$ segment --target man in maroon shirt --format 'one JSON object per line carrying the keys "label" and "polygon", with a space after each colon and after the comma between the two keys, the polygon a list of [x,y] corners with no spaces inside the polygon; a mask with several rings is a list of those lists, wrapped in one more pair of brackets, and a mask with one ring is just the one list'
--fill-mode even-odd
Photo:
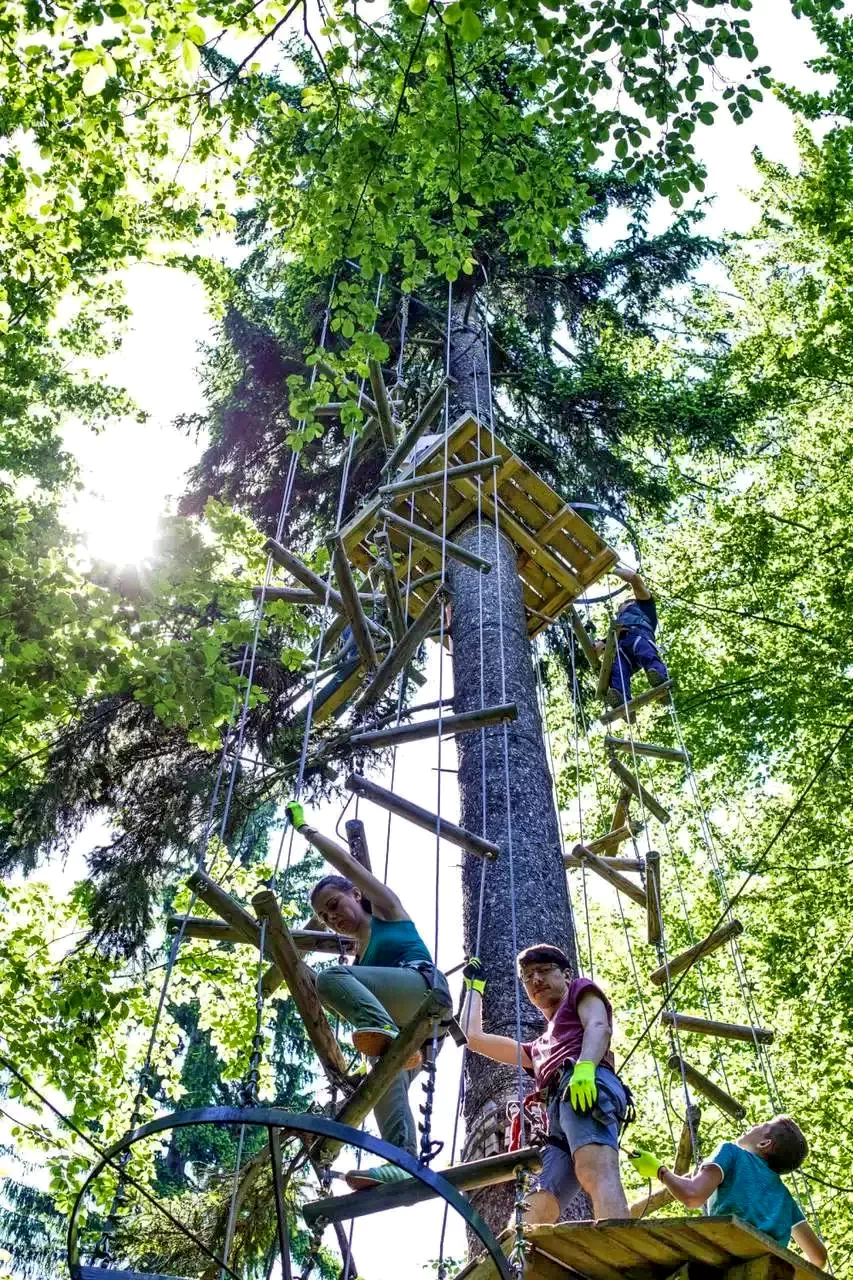
{"label": "man in maroon shirt", "polygon": [[534,1076],[538,1092],[548,1106],[549,1140],[543,1151],[543,1169],[528,1200],[527,1223],[553,1223],[561,1220],[580,1187],[590,1195],[596,1218],[629,1218],[629,1214],[618,1165],[618,1134],[628,1106],[625,1090],[615,1073],[611,1049],[612,1009],[602,990],[587,978],[572,979],[570,959],[558,948],[544,943],[523,950],[517,958],[519,974],[529,999],[548,1021],[545,1030],[537,1039],[519,1044],[514,1038],[484,1033],[482,1022],[482,995],[486,984],[476,961],[466,966],[465,983],[468,992],[462,1018],[470,1049],[499,1062],[522,1066]]}

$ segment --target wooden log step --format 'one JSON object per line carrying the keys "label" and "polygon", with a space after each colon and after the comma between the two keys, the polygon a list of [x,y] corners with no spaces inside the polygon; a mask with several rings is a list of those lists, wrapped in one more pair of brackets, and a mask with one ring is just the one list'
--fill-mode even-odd
{"label": "wooden log step", "polygon": [[[318,600],[316,592],[305,588],[269,586],[265,589],[260,586],[256,586],[251,589],[254,600],[259,600],[262,595],[267,602],[279,601],[296,604],[305,605],[321,606],[324,601]],[[381,599],[381,595],[377,593],[360,591],[358,594],[361,601],[370,604],[375,603]]]}
{"label": "wooden log step", "polygon": [[[663,682],[659,685],[651,688],[631,699],[627,706],[627,715],[632,715],[638,710],[659,698],[665,696],[674,685],[671,679]],[[617,707],[609,709],[602,713],[599,719],[602,724],[609,724],[626,717],[626,707],[622,704]]]}
{"label": "wooden log step", "polygon": [[659,986],[666,985],[668,973],[671,979],[687,970],[700,959],[723,946],[732,939],[743,933],[743,926],[738,920],[733,920],[707,935],[704,939],[674,956],[668,964],[657,969],[650,975],[652,983]]}
{"label": "wooden log step", "polygon": [[412,425],[404,435],[382,467],[385,472],[392,473],[406,458],[417,442],[444,407],[446,389],[452,390],[456,385],[456,380],[447,375],[431,395]]}
{"label": "wooden log step", "polygon": [[360,388],[343,374],[324,361],[318,359],[316,363],[318,370],[335,383],[341,386],[347,396],[355,400],[361,405],[367,407],[372,415],[378,416],[378,408],[376,404],[364,390]]}
{"label": "wooden log step", "polygon": [[476,711],[446,716],[424,721],[393,726],[378,730],[356,733],[351,736],[348,745],[354,748],[365,747],[373,748],[426,739],[438,736],[449,736],[478,730],[490,726],[508,723],[516,720],[518,712],[516,704],[505,704]]}
{"label": "wooden log step", "polygon": [[573,849],[573,855],[584,863],[619,891],[624,893],[639,905],[645,908],[647,904],[646,895],[642,888],[608,866],[606,861],[591,853],[588,848],[578,844]]}
{"label": "wooden log step", "polygon": [[397,644],[402,640],[408,625],[405,606],[399,583],[394,570],[393,554],[389,537],[386,530],[378,530],[375,536],[375,541],[383,553],[377,563],[387,602],[392,634]]}
{"label": "wooden log step", "polygon": [[368,365],[369,378],[376,407],[376,414],[379,424],[384,446],[387,452],[391,453],[395,448],[397,435],[387,391],[381,368],[376,358],[369,358]]}
{"label": "wooden log step", "polygon": [[617,628],[611,624],[605,642],[605,647],[600,662],[597,686],[597,697],[603,697],[609,686],[613,663],[616,655],[617,633]]}
{"label": "wooden log step", "polygon": [[606,735],[604,739],[605,746],[612,750],[618,750],[629,754],[634,753],[643,756],[681,763],[685,765],[690,765],[690,758],[688,753],[679,749],[667,747]]}
{"label": "wooden log step", "polygon": [[644,807],[663,824],[669,823],[670,814],[624,765],[616,759],[612,753],[608,753],[608,766],[625,788],[632,792],[635,797],[640,800]]}
{"label": "wooden log step", "polygon": [[372,865],[368,847],[364,823],[360,819],[354,818],[346,821],[345,828],[350,853],[366,870],[372,873]]}
{"label": "wooden log step", "polygon": [[[183,928],[183,937],[203,939],[215,942],[246,944],[248,940],[237,930],[224,920],[205,917],[186,917],[178,915],[170,915],[166,923],[167,934],[174,935]],[[310,928],[291,930],[291,937],[300,953],[324,953],[338,955],[342,951],[350,955],[354,949],[354,939],[333,933],[321,927],[314,929]],[[268,945],[266,950],[267,958],[272,957]]]}
{"label": "wooden log step", "polygon": [[629,822],[622,826],[612,829],[604,835],[586,843],[586,847],[592,852],[600,856],[606,854],[611,850],[618,847],[622,843],[640,834],[643,829],[643,824],[638,822]]}
{"label": "wooden log step", "polygon": [[198,870],[188,877],[187,883],[191,890],[241,936],[243,941],[258,948],[260,941],[260,930],[257,922],[239,902],[228,894],[203,871]]}
{"label": "wooden log step", "polygon": [[450,487],[454,479],[483,474],[494,469],[503,463],[502,455],[494,455],[483,459],[451,467],[446,470],[440,469],[417,475],[410,478],[378,486],[378,493],[384,497],[399,496],[430,489],[444,490],[445,483]]}
{"label": "wooden log step", "polygon": [[426,830],[438,833],[441,838],[473,854],[492,859],[497,857],[500,851],[499,846],[429,811],[357,774],[351,774],[346,781],[346,787],[359,796],[376,804]]}
{"label": "wooden log step", "polygon": [[[386,1210],[409,1206],[433,1198],[436,1193],[415,1178],[410,1178],[403,1182],[312,1202],[303,1206],[303,1216],[310,1229],[321,1218],[329,1222],[345,1221]],[[512,1180],[518,1166],[531,1173],[540,1172],[542,1164],[541,1150],[537,1148],[526,1148],[512,1152],[506,1152],[438,1171],[442,1177],[459,1191],[466,1192]]]}
{"label": "wooden log step", "polygon": [[[644,868],[645,864],[642,858],[601,857],[596,854],[607,867],[616,872],[641,872]],[[575,869],[584,865],[584,861],[573,853],[565,853],[563,857],[564,867],[571,869]],[[590,852],[594,852],[592,844],[585,846]]]}
{"label": "wooden log step", "polygon": [[387,655],[356,702],[356,711],[364,712],[375,704],[412,660],[438,618],[445,599],[444,587],[439,586],[402,638]]}
{"label": "wooden log step", "polygon": [[677,1011],[664,1011],[661,1015],[662,1023],[684,1032],[709,1035],[724,1039],[763,1044],[770,1044],[774,1042],[775,1032],[770,1029],[738,1024],[731,1024],[685,1014]]}
{"label": "wooden log step", "polygon": [[677,1054],[672,1054],[668,1061],[668,1068],[672,1073],[680,1078],[683,1073],[687,1083],[713,1103],[722,1111],[734,1119],[740,1121],[746,1116],[747,1109],[735,1099],[706,1076],[693,1067]]}
{"label": "wooden log step", "polygon": [[661,940],[663,933],[663,925],[661,915],[660,880],[660,852],[650,850],[646,856],[647,929],[647,939],[650,945],[657,945]]}
{"label": "wooden log step", "polygon": [[420,525],[405,519],[389,508],[383,507],[378,510],[378,518],[384,520],[403,535],[425,545],[444,551],[446,555],[482,572],[490,572],[491,562],[462,546]]}
{"label": "wooden log step", "polygon": [[614,812],[611,824],[611,832],[621,828],[626,825],[630,826],[634,825],[639,832],[644,828],[642,823],[633,824],[629,816],[630,803],[632,798],[632,793],[623,787],[620,792]]}
{"label": "wooden log step", "polygon": [[[336,1120],[356,1128],[375,1107],[412,1054],[421,1048],[433,1034],[435,1025],[439,1020],[448,1020],[452,1015],[452,1000],[440,989],[429,989],[410,1022],[400,1029],[386,1051],[339,1110]],[[341,1149],[342,1144],[332,1140],[318,1139],[311,1152],[320,1165],[330,1162]]]}
{"label": "wooden log step", "polygon": [[569,615],[572,629],[577,641],[593,672],[598,674],[601,664],[601,660],[595,650],[594,642],[584,626],[583,622],[575,606],[570,606]]}
{"label": "wooden log step", "polygon": [[335,534],[326,541],[331,553],[333,569],[340,592],[344,608],[361,661],[368,671],[372,671],[377,665],[377,656],[368,624],[369,620],[364,612],[346,552],[340,534]]}

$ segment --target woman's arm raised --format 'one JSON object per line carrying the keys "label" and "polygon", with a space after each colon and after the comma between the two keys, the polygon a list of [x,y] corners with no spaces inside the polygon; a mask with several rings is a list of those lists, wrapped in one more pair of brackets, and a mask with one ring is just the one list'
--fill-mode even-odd
{"label": "woman's arm raised", "polygon": [[375,915],[384,920],[405,920],[409,918],[397,896],[381,881],[356,860],[348,850],[307,823],[305,819],[303,806],[297,802],[290,802],[286,807],[287,814],[294,826],[323,856],[340,874],[348,878],[370,901]]}

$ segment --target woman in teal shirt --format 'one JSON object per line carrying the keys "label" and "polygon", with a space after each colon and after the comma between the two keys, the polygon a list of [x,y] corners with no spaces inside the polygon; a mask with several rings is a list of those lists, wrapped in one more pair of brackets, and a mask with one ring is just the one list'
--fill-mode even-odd
{"label": "woman in teal shirt", "polygon": [[[323,1006],[351,1024],[354,1047],[370,1059],[382,1056],[401,1029],[415,1015],[427,989],[436,987],[448,995],[448,1020],[452,1011],[446,977],[435,967],[430,953],[396,894],[346,851],[324,839],[320,842],[324,856],[340,874],[327,875],[313,887],[309,898],[316,915],[336,933],[355,939],[356,955],[354,966],[334,965],[317,973],[317,992]],[[376,1106],[374,1111],[381,1138],[413,1155],[417,1155],[417,1130],[408,1099],[409,1086],[423,1063],[421,1053],[416,1051]],[[408,1176],[394,1165],[386,1165],[347,1174],[347,1181],[356,1188],[386,1183]],[[293,803],[286,807],[294,826],[311,840],[313,829],[305,822],[303,806]]]}

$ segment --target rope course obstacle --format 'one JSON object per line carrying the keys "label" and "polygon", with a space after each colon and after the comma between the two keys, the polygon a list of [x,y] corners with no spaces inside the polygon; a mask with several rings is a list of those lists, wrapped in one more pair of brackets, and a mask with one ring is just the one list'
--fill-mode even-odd
{"label": "rope course obstacle", "polygon": [[[371,414],[367,429],[385,453],[382,483],[345,525],[342,516],[355,436],[351,434],[325,579],[287,546],[286,531],[297,458],[291,458],[278,526],[268,543],[265,581],[254,589],[257,625],[243,660],[247,691],[226,738],[198,865],[187,883],[193,896],[188,910],[167,920],[173,942],[160,1005],[162,1010],[179,945],[187,938],[246,946],[257,951],[256,1026],[240,1106],[179,1112],[139,1125],[145,1083],[151,1076],[155,1026],[128,1135],[100,1157],[77,1198],[69,1232],[69,1262],[74,1280],[170,1280],[116,1268],[114,1240],[128,1192],[132,1151],[144,1140],[192,1125],[227,1126],[239,1134],[227,1223],[214,1243],[197,1240],[200,1273],[232,1278],[231,1249],[250,1179],[271,1178],[276,1218],[276,1255],[284,1278],[291,1280],[287,1187],[299,1170],[314,1170],[322,1195],[302,1209],[316,1262],[324,1229],[333,1224],[345,1258],[344,1277],[351,1276],[351,1241],[341,1224],[436,1197],[460,1214],[486,1252],[466,1273],[473,1280],[530,1276],[546,1280],[663,1277],[696,1260],[737,1280],[774,1280],[816,1272],[737,1223],[648,1222],[647,1215],[670,1198],[664,1190],[632,1207],[635,1223],[522,1228],[525,1179],[541,1162],[534,1147],[453,1164],[439,1175],[428,1167],[438,1149],[430,1130],[435,1084],[435,1049],[441,1023],[461,1045],[466,1040],[441,989],[429,986],[417,1011],[366,1075],[355,1075],[319,1000],[306,953],[345,958],[354,946],[313,919],[302,929],[289,929],[276,891],[263,887],[245,904],[227,890],[205,862],[218,808],[223,834],[242,741],[264,603],[276,599],[321,612],[320,635],[304,709],[304,736],[295,794],[300,793],[315,726],[350,714],[341,736],[356,765],[345,783],[353,796],[431,833],[481,860],[484,878],[493,859],[512,858],[512,850],[447,819],[441,814],[442,740],[502,728],[514,721],[519,709],[504,697],[496,704],[447,715],[442,663],[453,633],[448,621],[448,560],[459,561],[482,576],[494,571],[490,559],[453,539],[454,533],[487,521],[514,549],[530,640],[562,618],[570,627],[575,715],[583,715],[575,662],[582,653],[606,695],[613,663],[621,661],[615,622],[599,659],[578,605],[618,558],[580,514],[516,455],[475,412],[449,422],[449,373],[404,428],[402,378],[389,390],[379,365],[370,362],[370,391],[344,382],[343,390]],[[584,838],[563,856],[569,871],[590,872],[611,886],[642,912],[658,964],[650,981],[664,995],[659,1017],[671,1041],[667,1068],[682,1084],[687,1110],[675,1147],[675,1170],[685,1170],[698,1159],[700,1114],[690,1089],[735,1119],[745,1115],[744,1105],[685,1058],[681,1038],[696,1035],[753,1043],[774,1097],[775,1084],[766,1051],[774,1033],[758,1024],[737,946],[741,925],[731,914],[677,955],[668,955],[661,895],[661,855],[651,847],[652,820],[668,832],[670,813],[650,786],[649,761],[680,767],[695,799],[725,905],[725,886],[672,699],[671,680],[601,714],[605,766],[619,793],[609,830]],[[258,1094],[265,1000],[284,987],[294,1002],[331,1091],[331,1115],[290,1113],[261,1105]],[[358,1128],[414,1052],[426,1059],[419,1160]],[[677,984],[709,955],[730,947],[747,1002],[748,1023],[732,1024],[675,1008]],[[390,788],[366,778],[358,765],[365,753],[431,738],[438,744],[437,803],[431,810],[399,796]],[[393,1185],[331,1197],[332,1162],[344,1145],[379,1156],[410,1175]],[[430,637],[438,642],[439,694],[429,719],[413,720],[406,700],[418,652]],[[516,1225],[499,1243],[465,1194],[502,1182],[516,1183]],[[99,1176],[118,1179],[112,1212],[87,1265],[86,1200]],[[347,847],[305,825],[300,831],[320,855],[351,856],[370,868],[363,825],[356,819],[347,823]],[[666,701],[679,743],[674,747],[634,738],[633,726],[646,707]],[[262,1150],[243,1162],[244,1141],[257,1130],[266,1131]],[[345,654],[322,685],[323,663],[337,642]],[[575,725],[575,741],[592,749],[586,723]],[[380,704],[396,690],[396,715],[381,715]],[[323,417],[339,415],[342,404],[332,401],[317,412]],[[425,434],[443,413],[444,431]],[[340,377],[322,363],[317,367],[340,385]],[[650,845],[642,856],[637,841],[643,833]],[[624,720],[628,736],[609,730]],[[272,583],[277,568],[291,580]],[[212,914],[193,914],[198,901]]]}

